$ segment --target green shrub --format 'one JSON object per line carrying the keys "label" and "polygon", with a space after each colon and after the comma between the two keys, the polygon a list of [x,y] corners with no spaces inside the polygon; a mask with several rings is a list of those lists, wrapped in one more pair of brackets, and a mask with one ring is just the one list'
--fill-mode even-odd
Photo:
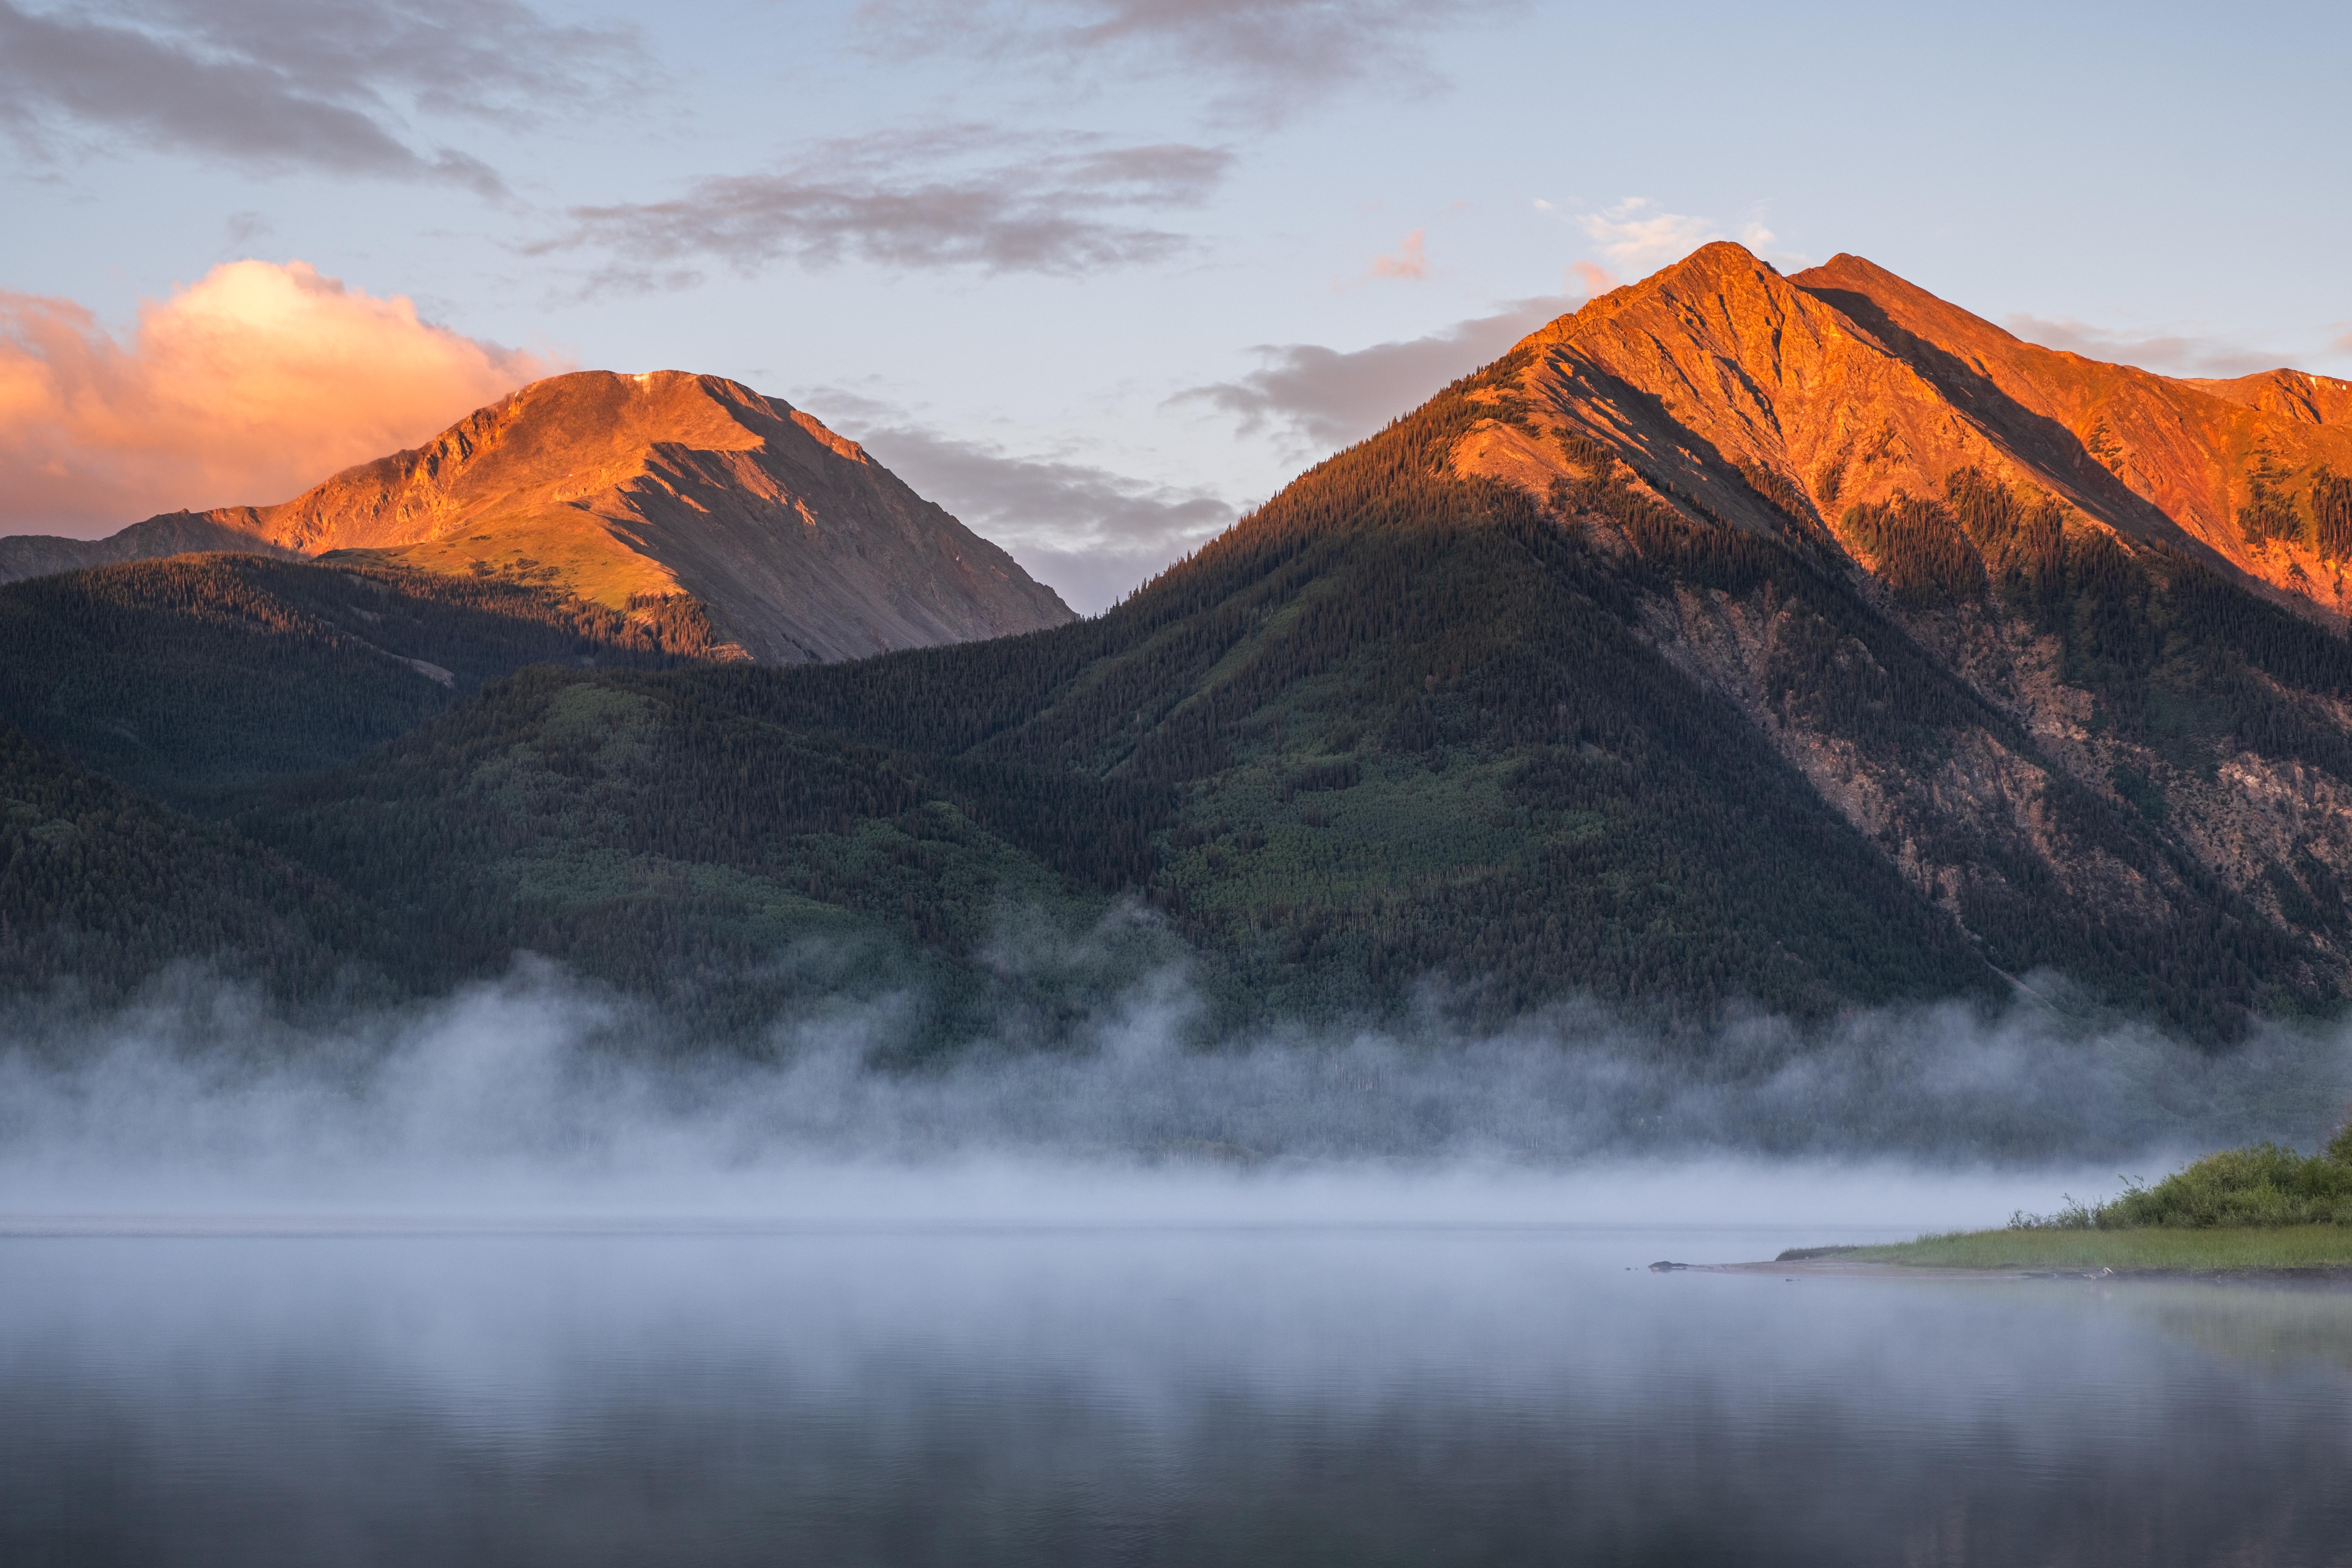
{"label": "green shrub", "polygon": [[2352,1115],[2322,1152],[2307,1158],[2270,1142],[2208,1155],[2150,1187],[2125,1177],[2125,1193],[2109,1202],[2091,1205],[2066,1195],[2060,1208],[2048,1215],[2011,1214],[2009,1230],[2116,1230],[2159,1226],[2196,1228],[2259,1227],[2321,1224],[2352,1225]]}
{"label": "green shrub", "polygon": [[2151,1187],[2134,1186],[2095,1212],[2098,1228],[2118,1229],[2149,1226],[2207,1227],[2332,1223],[2352,1225],[2352,1126],[2338,1133],[2326,1152],[2307,1159],[2283,1146],[2267,1142],[2209,1155]]}

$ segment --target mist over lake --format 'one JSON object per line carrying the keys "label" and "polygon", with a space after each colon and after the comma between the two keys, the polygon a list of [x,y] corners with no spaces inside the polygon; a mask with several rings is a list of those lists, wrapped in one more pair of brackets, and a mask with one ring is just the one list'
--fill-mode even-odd
{"label": "mist over lake", "polygon": [[[1317,1203],[1250,1205],[1131,1188],[1083,1223],[874,1226],[734,1234],[15,1236],[0,1241],[0,1542],[11,1563],[1031,1563],[1927,1562],[2330,1562],[2352,1528],[2341,1477],[2352,1453],[2352,1296],[2159,1284],[1886,1282],[1651,1274],[1655,1256],[1761,1257],[1820,1226],[1627,1225],[1375,1221],[1433,1208],[1400,1188],[1331,1183]],[[1846,1223],[1836,1236],[1905,1234]]]}

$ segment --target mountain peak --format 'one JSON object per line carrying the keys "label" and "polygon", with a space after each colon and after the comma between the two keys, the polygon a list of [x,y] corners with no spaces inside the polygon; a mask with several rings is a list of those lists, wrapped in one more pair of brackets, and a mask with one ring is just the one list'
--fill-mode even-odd
{"label": "mountain peak", "polygon": [[346,469],[290,501],[204,513],[206,522],[272,549],[309,555],[347,551],[442,574],[515,576],[623,612],[654,614],[659,601],[688,597],[704,607],[721,643],[765,662],[823,660],[1034,630],[1075,618],[1050,589],[813,416],[725,377],[664,370],[635,374],[586,370],[539,380],[474,413],[421,446]]}
{"label": "mountain peak", "polygon": [[2352,384],[2284,370],[2218,383],[2173,379],[2032,344],[1851,252],[1785,278],[1742,247],[1725,240],[1592,301],[1523,340],[1528,363],[1516,374],[1532,416],[1529,428],[1486,426],[1467,437],[1455,464],[1538,489],[1584,472],[1571,450],[1596,441],[1654,489],[1731,524],[1762,531],[1818,521],[1842,536],[1849,510],[1941,495],[1963,469],[2061,501],[2096,529],[2189,552],[2297,607],[2341,621],[2352,608],[2343,574],[2352,540]]}

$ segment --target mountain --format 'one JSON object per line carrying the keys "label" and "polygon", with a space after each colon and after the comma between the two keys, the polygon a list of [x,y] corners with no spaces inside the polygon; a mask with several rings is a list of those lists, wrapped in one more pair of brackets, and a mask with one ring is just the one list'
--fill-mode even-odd
{"label": "mountain", "polygon": [[424,446],[349,469],[288,502],[150,520],[103,542],[0,542],[0,565],[12,576],[194,549],[347,554],[446,574],[502,576],[559,590],[619,613],[652,614],[667,600],[690,599],[712,622],[719,652],[771,662],[806,662],[1025,631],[1068,622],[1072,612],[1013,562],[806,413],[721,378],[666,372],[630,376],[589,371],[541,380],[469,416]]}
{"label": "mountain", "polygon": [[242,530],[215,520],[211,514],[181,513],[161,515],[95,541],[47,535],[0,535],[0,584],[128,562],[143,561],[190,552],[236,551],[291,558],[299,553],[268,543]]}
{"label": "mountain", "polygon": [[[2229,382],[2181,381],[2030,344],[1859,258],[1846,255],[1787,279],[1740,247],[1718,241],[1648,279],[1608,293],[1531,336],[1523,346],[1540,358],[1524,384],[1540,416],[1578,429],[1667,489],[1690,496],[1727,521],[1771,529],[1747,492],[1772,497],[1803,520],[1825,522],[1866,561],[1871,553],[1840,529],[1845,511],[1908,496],[1937,498],[1963,469],[2052,496],[2126,540],[2166,544],[2252,581],[2340,630],[2347,612],[2342,566],[2352,554],[2352,384],[2284,369]],[[1527,451],[1500,437],[1465,459],[1473,470],[1525,478],[1547,468],[1540,440]]]}
{"label": "mountain", "polygon": [[[190,796],[208,821],[374,915],[344,954],[357,971],[429,991],[534,950],[673,1010],[708,1038],[763,1039],[768,1019],[846,994],[886,999],[911,1049],[1057,1037],[1074,1018],[1180,961],[1195,980],[1202,1032],[1444,1015],[1486,1028],[1577,996],[1702,1023],[1750,1006],[1815,1025],[1853,1006],[1952,997],[2148,1017],[2189,1038],[2225,1043],[2259,1017],[2334,1013],[2352,991],[2352,649],[2326,605],[2259,575],[2097,464],[2074,471],[2050,423],[2000,390],[1990,349],[1963,382],[1925,334],[1958,331],[1897,291],[1800,286],[1732,247],[1715,247],[1550,325],[1370,439],[1327,461],[1105,616],[1020,635],[813,666],[541,664],[487,681],[377,750]],[[2294,390],[2279,382],[2201,397],[2233,421]],[[2272,489],[2301,507],[2325,489],[2300,465]],[[162,661],[109,679],[165,686]]]}

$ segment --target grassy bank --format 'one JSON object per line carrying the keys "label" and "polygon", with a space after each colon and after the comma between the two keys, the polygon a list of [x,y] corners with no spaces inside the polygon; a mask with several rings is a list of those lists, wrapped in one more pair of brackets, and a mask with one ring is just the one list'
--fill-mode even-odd
{"label": "grassy bank", "polygon": [[2216,1272],[2352,1268],[2352,1225],[2308,1224],[2257,1227],[2009,1228],[1923,1237],[1911,1243],[1858,1247],[1842,1258],[1913,1267],[2034,1272],[2111,1269],[2117,1271]]}
{"label": "grassy bank", "polygon": [[2096,1205],[2069,1199],[2058,1212],[2043,1216],[2017,1213],[2002,1229],[1927,1237],[1907,1244],[1835,1249],[1851,1260],[1926,1268],[2030,1271],[2215,1272],[2336,1268],[2352,1270],[2352,1120],[2347,1120],[2325,1150],[2309,1157],[2270,1142],[2209,1154],[2150,1187],[2128,1181],[2122,1195]]}

